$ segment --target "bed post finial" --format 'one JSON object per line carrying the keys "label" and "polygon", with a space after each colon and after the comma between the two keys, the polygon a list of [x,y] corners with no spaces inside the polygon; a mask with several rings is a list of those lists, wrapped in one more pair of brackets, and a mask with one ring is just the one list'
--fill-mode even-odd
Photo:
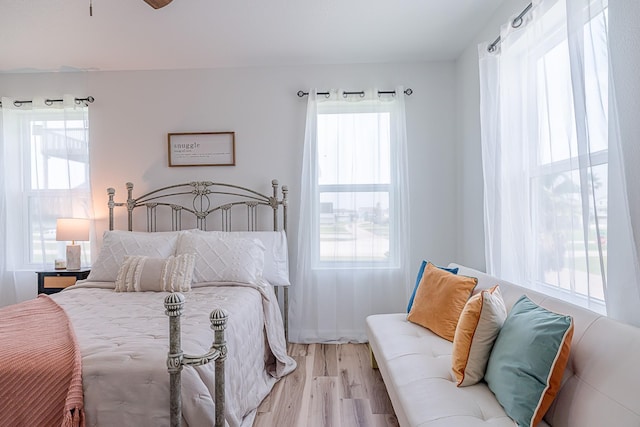
{"label": "bed post finial", "polygon": [[126,186],[128,194],[127,198],[128,220],[128,231],[133,231],[133,209],[135,205],[135,201],[132,196],[133,190],[133,183],[127,181]]}
{"label": "bed post finial", "polygon": [[115,206],[114,197],[115,193],[115,189],[111,187],[107,188],[108,198],[109,221],[109,230],[113,230],[114,228],[114,214],[113,210]]}
{"label": "bed post finial", "polygon": [[288,196],[288,186],[283,184],[282,189],[283,197],[282,201],[283,209],[283,228],[286,233],[287,230],[287,218]]}
{"label": "bed post finial", "polygon": [[272,183],[273,192],[273,196],[270,201],[271,206],[273,210],[274,219],[273,228],[274,231],[278,231],[278,211],[277,213],[278,205],[278,189],[279,183],[277,179],[273,179],[271,183]]}

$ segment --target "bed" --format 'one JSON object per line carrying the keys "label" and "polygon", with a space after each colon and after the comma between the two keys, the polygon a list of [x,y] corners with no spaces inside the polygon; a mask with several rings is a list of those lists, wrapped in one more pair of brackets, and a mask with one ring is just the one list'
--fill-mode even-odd
{"label": "bed", "polygon": [[[203,181],[167,186],[134,198],[133,184],[127,183],[127,200],[118,203],[114,189],[109,188],[109,230],[104,233],[101,250],[88,278],[51,297],[69,316],[82,357],[82,386],[84,393],[84,414],[87,426],[146,426],[183,425],[194,427],[226,424],[230,427],[252,426],[258,406],[278,379],[295,370],[295,361],[286,354],[288,264],[286,252],[286,223],[287,189],[273,180],[271,196],[239,186]],[[216,398],[224,404],[224,421],[216,420]],[[115,230],[119,220],[126,223],[126,230]],[[259,214],[261,208],[268,211],[267,219]],[[141,220],[137,212],[145,212]]]}

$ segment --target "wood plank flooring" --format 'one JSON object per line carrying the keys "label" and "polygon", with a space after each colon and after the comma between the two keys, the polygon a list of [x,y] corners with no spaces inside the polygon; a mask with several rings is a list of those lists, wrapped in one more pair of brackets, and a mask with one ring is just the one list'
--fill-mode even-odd
{"label": "wood plank flooring", "polygon": [[371,368],[368,344],[288,344],[288,351],[298,364],[297,369],[277,383],[258,409],[254,427],[384,427],[399,426],[379,371]]}

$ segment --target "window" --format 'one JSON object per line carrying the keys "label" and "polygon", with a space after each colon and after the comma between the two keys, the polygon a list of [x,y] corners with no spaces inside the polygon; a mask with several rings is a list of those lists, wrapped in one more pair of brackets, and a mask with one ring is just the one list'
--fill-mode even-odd
{"label": "window", "polygon": [[[41,108],[25,106],[3,112],[4,139],[13,147],[7,156],[13,171],[6,171],[5,177],[12,175],[8,193],[14,193],[20,202],[8,215],[11,224],[21,224],[8,235],[18,243],[15,247],[21,247],[21,256],[15,260],[15,266],[26,269],[39,268],[44,265],[52,266],[56,258],[64,258],[66,242],[56,242],[56,219],[62,217],[89,218],[91,212],[88,133],[88,120],[86,108],[74,106],[68,109],[57,106],[45,106]],[[90,262],[89,242],[79,242],[82,246],[82,263],[87,266]]]}
{"label": "window", "polygon": [[609,198],[608,81],[607,13],[606,2],[544,0],[534,4],[519,28],[505,26],[502,31],[500,49],[480,55],[481,109],[484,190],[486,260],[489,273],[600,312],[607,311],[604,303],[607,286],[607,227]]}
{"label": "window", "polygon": [[[570,65],[568,39],[557,32],[550,37],[551,47],[535,60],[536,79],[535,84],[538,135],[533,150],[530,174],[533,237],[537,243],[531,280],[549,291],[555,289],[579,299],[590,299],[592,303],[604,305],[607,259],[607,181],[608,173],[607,78],[607,46],[604,38],[592,38],[591,32],[601,23],[607,22],[600,14],[584,26],[585,36],[593,43],[585,52],[585,60],[591,65],[585,68],[584,104],[588,121],[585,135],[579,138],[575,117],[575,100]],[[552,9],[548,14],[558,13]]]}
{"label": "window", "polygon": [[394,168],[393,110],[385,107],[385,103],[379,100],[361,100],[354,102],[340,101],[319,103],[317,113],[317,180],[318,200],[315,225],[317,240],[315,263],[318,268],[365,267],[393,267],[398,265],[398,255],[395,249],[397,234],[395,223],[398,217],[394,210],[395,189],[397,185]]}
{"label": "window", "polygon": [[296,286],[292,304],[296,327],[291,329],[292,340],[302,342],[336,341],[334,342],[365,341],[364,320],[368,315],[388,309],[401,309],[406,306],[406,293],[410,282],[409,225],[407,163],[407,141],[405,113],[405,90],[396,86],[394,93],[380,94],[374,88],[351,94],[335,89],[320,94],[315,90],[310,90],[307,106],[300,189],[300,212],[298,228],[297,261],[293,267]]}
{"label": "window", "polygon": [[320,198],[319,227],[319,262],[370,262],[387,263],[390,257],[389,232],[390,151],[389,128],[389,113],[324,113],[318,112],[318,185]]}

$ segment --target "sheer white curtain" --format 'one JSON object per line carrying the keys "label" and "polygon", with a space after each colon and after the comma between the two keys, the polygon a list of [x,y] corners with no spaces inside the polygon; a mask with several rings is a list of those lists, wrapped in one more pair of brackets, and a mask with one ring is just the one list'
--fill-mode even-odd
{"label": "sheer white curtain", "polygon": [[[65,247],[68,242],[57,242],[55,236],[56,220],[60,217],[92,218],[89,160],[88,125],[88,110],[84,103],[77,103],[74,96],[65,95],[62,102],[50,102],[42,98],[34,98],[31,103],[20,103],[10,98],[2,97],[2,137],[0,151],[0,306],[17,302],[34,296],[36,292],[35,270],[53,267],[55,258],[65,258]],[[83,265],[90,265],[89,243],[81,241]]]}
{"label": "sheer white curtain", "polygon": [[[606,0],[535,0],[522,25],[515,29],[509,22],[501,30],[501,43],[495,53],[487,52],[488,44],[480,44],[481,116],[485,209],[485,235],[487,271],[499,276],[610,315],[618,311],[613,302],[620,285],[621,274],[634,282],[633,291],[625,284],[625,298],[638,308],[638,261],[635,246],[619,239],[624,233],[610,233],[617,228],[631,231],[628,205],[623,200],[628,191],[616,153],[620,152],[620,142],[616,132],[608,132],[618,122],[614,107],[609,108],[609,100],[615,101],[614,94],[609,92],[610,83],[607,28],[608,4]],[[626,265],[619,265],[619,256],[624,258]],[[623,271],[612,271],[614,264]]]}
{"label": "sheer white curtain", "polygon": [[297,265],[294,272],[295,281],[292,287],[292,315],[290,339],[295,342],[366,342],[365,319],[369,314],[401,311],[405,308],[410,285],[408,260],[409,242],[409,224],[406,131],[403,87],[397,87],[394,96],[378,94],[376,90],[367,90],[363,94],[349,95],[333,89],[329,96],[318,95],[314,89],[309,92],[301,186],[301,201]]}

